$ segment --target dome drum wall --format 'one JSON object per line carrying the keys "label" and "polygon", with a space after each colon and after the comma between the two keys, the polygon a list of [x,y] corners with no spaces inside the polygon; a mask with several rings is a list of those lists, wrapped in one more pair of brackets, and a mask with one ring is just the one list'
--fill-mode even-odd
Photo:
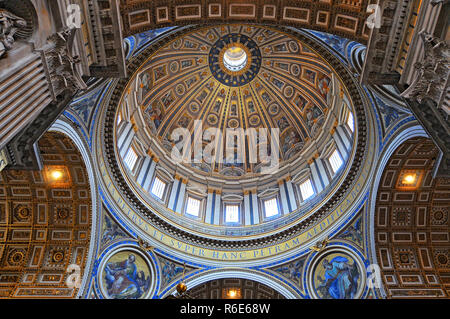
{"label": "dome drum wall", "polygon": [[[363,164],[367,166],[363,160],[367,151],[366,138],[367,120],[372,121],[371,117],[364,116],[367,103],[355,81],[337,58],[323,48],[317,43],[300,32],[285,28],[282,32],[298,39],[309,47],[312,52],[320,52],[321,57],[329,63],[342,82],[344,91],[355,110],[356,135],[352,150],[349,155],[349,162],[342,171],[342,175],[331,183],[323,197],[317,196],[313,207],[308,207],[308,212],[305,216],[288,213],[277,220],[269,221],[251,226],[210,225],[190,219],[174,211],[171,216],[162,212],[171,212],[164,205],[148,204],[145,192],[136,188],[136,179],[123,173],[127,170],[123,162],[118,165],[116,152],[120,152],[120,148],[115,145],[117,137],[114,126],[117,120],[116,107],[121,104],[120,99],[137,88],[129,87],[129,80],[120,80],[112,87],[109,105],[102,105],[108,108],[105,118],[99,122],[99,127],[106,127],[97,138],[97,143],[103,144],[106,157],[104,161],[98,154],[101,163],[107,163],[100,173],[110,175],[124,197],[126,204],[139,214],[141,220],[147,225],[152,225],[163,234],[172,236],[189,245],[193,245],[215,249],[242,249],[250,246],[261,247],[289,240],[315,226],[338,207],[351,190],[356,178],[361,178],[362,173],[367,176],[369,169],[361,170]],[[174,174],[170,169],[170,161],[162,158],[166,149],[154,142],[149,149],[145,149],[146,155],[157,163],[157,167],[153,172],[158,171],[162,177],[169,177],[188,188],[195,188],[188,184],[187,176],[191,182],[197,175],[199,183],[206,181],[215,194],[222,195],[223,200],[229,193],[239,197],[247,196],[243,186],[251,188],[252,180],[264,180],[255,173],[245,182],[246,175],[236,178],[224,175],[205,174],[180,164]],[[144,60],[160,49],[162,44],[172,40],[175,44],[179,38],[189,33],[199,30],[198,26],[171,33],[169,38],[161,39],[143,51],[141,55],[131,60],[129,66],[130,73],[139,74],[139,66],[145,65]],[[142,132],[147,131],[148,135],[142,134],[139,125],[146,122],[142,116],[132,116],[128,110],[120,113],[122,118],[127,117],[137,136],[142,136],[144,141],[150,141],[155,136],[147,126]],[[264,185],[270,190],[271,186],[282,187],[277,178],[289,180],[289,175],[277,176],[268,184]],[[245,229],[261,227],[259,235],[254,236],[243,235]],[[282,224],[284,218],[286,226],[271,229],[268,227]],[[331,116],[327,123],[331,123],[329,130],[335,130]],[[223,192],[224,184],[229,185],[231,191]],[[358,185],[358,192],[366,186]],[[143,237],[147,231],[141,227]],[[122,196],[113,192],[113,197]],[[229,234],[240,234],[232,238]],[[176,224],[181,221],[186,225]],[[336,227],[336,222],[329,230]],[[300,156],[294,160],[301,161]],[[373,148],[369,153],[373,156]],[[195,189],[190,194],[196,194]],[[229,198],[229,202],[236,201]],[[204,231],[211,230],[211,234]],[[303,164],[308,164],[306,159]]]}

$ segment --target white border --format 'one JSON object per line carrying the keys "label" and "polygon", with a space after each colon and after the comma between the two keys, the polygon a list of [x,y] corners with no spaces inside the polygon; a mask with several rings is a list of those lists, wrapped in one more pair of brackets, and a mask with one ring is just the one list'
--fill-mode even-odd
{"label": "white border", "polygon": [[352,250],[346,247],[342,246],[330,246],[314,256],[309,265],[306,273],[307,279],[307,288],[310,296],[314,299],[322,299],[315,293],[314,284],[313,286],[314,279],[313,277],[315,269],[319,261],[325,256],[334,253],[341,253],[346,254],[352,257],[355,263],[357,263],[361,276],[360,280],[360,284],[354,298],[352,299],[359,299],[362,297],[366,284],[367,279],[366,276],[366,268],[363,262],[359,256]]}
{"label": "white border", "polygon": [[98,269],[96,276],[97,282],[103,297],[106,299],[110,299],[103,285],[103,280],[102,276],[103,274],[103,270],[107,261],[116,254],[125,251],[130,251],[138,255],[143,258],[149,268],[150,275],[151,279],[151,285],[146,293],[138,299],[149,299],[149,297],[154,295],[155,291],[156,283],[157,279],[156,272],[156,267],[149,257],[140,250],[133,246],[128,246],[130,245],[125,244],[111,250],[103,257]]}
{"label": "white border", "polygon": [[[380,155],[379,158],[381,159],[378,163],[371,187],[370,188],[370,196],[368,200],[368,208],[369,217],[367,221],[369,234],[368,243],[370,246],[368,250],[369,254],[369,258],[372,264],[378,264],[377,255],[375,245],[375,206],[379,184],[387,163],[396,149],[407,140],[416,137],[429,137],[422,127],[414,121],[413,126],[406,127],[402,127],[401,130],[396,137],[391,140]],[[387,295],[382,284],[378,290],[385,299]]]}
{"label": "white border", "polygon": [[[196,276],[185,281],[188,290],[207,282],[212,280],[229,278],[238,279],[243,279],[252,280],[265,285],[273,289],[288,299],[301,299],[301,296],[292,289],[290,289],[285,285],[280,282],[273,279],[269,278],[265,275],[257,273],[253,271],[248,270],[239,268],[240,269],[231,269],[215,270],[211,272],[205,273],[200,273]],[[161,298],[165,298],[169,295],[174,293],[177,287],[173,287],[173,288],[163,295]]]}
{"label": "white border", "polygon": [[100,224],[101,227],[100,217],[101,219],[101,201],[97,191],[98,187],[93,166],[93,161],[91,157],[89,147],[80,133],[76,131],[72,124],[67,121],[65,121],[61,118],[56,120],[56,122],[50,127],[48,131],[61,133],[69,137],[81,154],[88,174],[91,193],[91,202],[92,211],[91,216],[92,220],[91,227],[91,232],[89,248],[86,263],[84,270],[81,286],[78,291],[76,298],[81,298],[89,289],[95,258],[96,260],[96,254],[98,247],[97,243],[99,239],[100,231],[97,229]]}

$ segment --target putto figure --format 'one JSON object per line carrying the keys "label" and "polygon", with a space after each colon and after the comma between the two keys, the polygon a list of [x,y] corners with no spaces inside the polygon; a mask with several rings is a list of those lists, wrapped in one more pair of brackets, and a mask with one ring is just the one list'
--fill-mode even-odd
{"label": "putto figure", "polygon": [[18,29],[25,27],[27,24],[25,20],[15,15],[10,12],[0,8],[0,59],[5,55],[7,51],[12,49],[15,40],[14,36]]}

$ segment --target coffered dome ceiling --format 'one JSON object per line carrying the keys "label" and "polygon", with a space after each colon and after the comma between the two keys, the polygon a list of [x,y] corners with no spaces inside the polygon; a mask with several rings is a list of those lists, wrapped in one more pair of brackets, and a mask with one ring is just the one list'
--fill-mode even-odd
{"label": "coffered dome ceiling", "polygon": [[[202,248],[246,246],[251,241],[254,247],[301,236],[312,239],[305,231],[331,214],[338,216],[337,208],[351,192],[351,200],[357,200],[364,179],[361,167],[366,145],[366,119],[362,116],[367,105],[357,84],[338,58],[305,33],[299,30],[252,25],[220,25],[216,26],[192,26],[170,30],[133,55],[129,62],[129,78],[120,80],[111,86],[109,96],[103,103],[102,119],[98,123],[103,154],[99,165],[106,187],[131,223],[153,236],[160,230],[167,245],[174,247],[172,236]],[[196,157],[195,146],[198,140],[204,153],[213,144],[212,158]],[[226,136],[230,128],[236,130],[242,142],[227,144]],[[276,156],[280,162],[276,170],[266,170]],[[211,136],[206,135],[207,130],[221,130],[223,137]],[[180,141],[192,141],[192,149],[186,149]],[[252,128],[259,134],[254,141],[249,132]],[[181,150],[182,159],[173,156],[174,150]],[[268,156],[264,159],[260,150],[265,148]],[[357,177],[357,192],[351,190]],[[269,134],[265,140],[261,134],[264,130]],[[119,186],[116,193],[112,185]]]}
{"label": "coffered dome ceiling", "polygon": [[[328,64],[305,44],[288,35],[272,29],[250,26],[221,26],[204,28],[178,38],[160,49],[142,65],[129,86],[129,91],[133,90],[133,97],[127,96],[127,103],[122,104],[123,115],[128,114],[141,133],[140,142],[153,149],[152,140],[156,139],[169,156],[175,144],[182,145],[171,134],[178,128],[187,128],[194,140],[194,129],[219,128],[225,136],[227,129],[268,129],[268,145],[270,141],[271,128],[279,128],[279,159],[281,163],[302,159],[309,160],[321,145],[325,145],[331,138],[330,130],[339,116],[341,105],[332,110],[333,96],[331,88],[343,95],[345,90]],[[247,138],[242,150],[235,149],[231,152],[243,157],[220,161],[228,155],[224,135],[221,145],[223,156],[209,161],[195,160],[193,147],[191,151],[193,160],[187,164],[198,174],[227,178],[258,175],[263,164],[259,158],[253,159],[251,139]],[[203,148],[211,141],[203,138]]]}

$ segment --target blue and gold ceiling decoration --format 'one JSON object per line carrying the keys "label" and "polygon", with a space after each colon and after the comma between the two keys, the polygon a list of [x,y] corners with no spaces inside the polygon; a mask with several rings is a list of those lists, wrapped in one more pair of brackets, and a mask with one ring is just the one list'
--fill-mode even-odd
{"label": "blue and gold ceiling decoration", "polygon": [[[261,53],[257,44],[252,39],[245,35],[236,33],[224,35],[212,45],[209,55],[209,67],[216,80],[225,85],[233,87],[237,87],[251,82],[258,73],[261,67]],[[224,55],[227,50],[234,47],[245,52],[246,57],[245,66],[240,70],[236,72],[229,70],[225,64],[224,66]]]}
{"label": "blue and gold ceiling decoration", "polygon": [[[178,127],[188,128],[193,134],[195,120],[201,120],[203,129],[214,127],[223,131],[227,128],[268,128],[280,128],[280,160],[285,161],[299,154],[320,132],[323,125],[330,113],[330,90],[333,74],[326,61],[305,44],[289,35],[272,29],[254,26],[230,25],[202,28],[187,34],[164,46],[148,59],[139,70],[137,100],[149,131],[161,141],[164,148],[170,153],[175,141],[171,140],[171,133]],[[214,172],[228,176],[241,176],[247,173],[259,173],[260,163],[249,163],[248,149],[243,163],[234,164],[220,163],[204,163],[191,165],[204,173]],[[241,50],[247,58],[239,71],[229,70],[224,63],[226,52],[231,48]]]}

